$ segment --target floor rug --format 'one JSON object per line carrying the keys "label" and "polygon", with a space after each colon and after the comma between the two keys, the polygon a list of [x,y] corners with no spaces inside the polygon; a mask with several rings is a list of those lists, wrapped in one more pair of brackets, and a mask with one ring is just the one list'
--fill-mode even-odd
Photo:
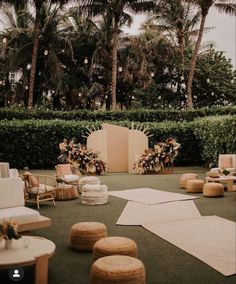
{"label": "floor rug", "polygon": [[215,216],[206,216],[190,219],[142,224],[142,226],[160,237],[201,260],[219,272],[226,276],[236,274],[236,225],[234,222]]}
{"label": "floor rug", "polygon": [[125,199],[132,201],[138,202],[149,205],[162,203],[174,201],[185,200],[189,200],[193,199],[198,198],[200,198],[192,195],[182,194],[181,194],[170,192],[152,189],[150,188],[139,188],[135,189],[132,189],[116,191],[110,191],[109,194],[110,195]]}
{"label": "floor rug", "polygon": [[192,218],[201,216],[197,208],[192,200],[180,201],[151,205],[147,205],[140,203],[128,201],[126,206],[123,211],[116,224],[119,225],[140,225],[144,223],[159,222],[175,220],[180,219]]}

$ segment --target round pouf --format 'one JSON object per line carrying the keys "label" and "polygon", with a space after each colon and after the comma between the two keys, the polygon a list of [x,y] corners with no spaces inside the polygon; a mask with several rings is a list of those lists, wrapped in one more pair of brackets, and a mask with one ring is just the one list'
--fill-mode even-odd
{"label": "round pouf", "polygon": [[74,250],[88,251],[92,251],[94,244],[101,239],[107,237],[107,230],[106,226],[102,223],[96,222],[82,222],[80,223],[75,224],[71,227],[70,236],[70,240],[71,248],[76,249]]}
{"label": "round pouf", "polygon": [[118,255],[108,256],[99,259],[93,263],[90,273],[91,284],[108,284],[108,283],[112,284],[116,283],[117,284],[145,284],[145,268],[142,262],[136,258],[128,256]]}
{"label": "round pouf", "polygon": [[91,193],[91,191],[96,192],[107,192],[107,187],[106,185],[96,184],[85,184],[87,185],[83,185],[81,189],[81,192],[86,192],[90,191]]}
{"label": "round pouf", "polygon": [[66,184],[58,184],[57,188],[55,192],[55,200],[70,200],[78,198],[78,193],[77,186],[70,185]]}
{"label": "round pouf", "polygon": [[182,175],[179,181],[181,189],[182,188],[186,188],[186,182],[189,180],[194,180],[198,179],[198,178],[197,174],[191,173],[186,173]]}
{"label": "round pouf", "polygon": [[120,237],[112,236],[114,237],[110,237],[104,238],[102,239],[97,242],[96,243],[93,248],[93,259],[94,261],[102,257],[112,255],[127,255],[133,257],[137,257],[137,246],[135,242],[135,241],[125,237]]}
{"label": "round pouf", "polygon": [[208,197],[219,197],[224,196],[224,186],[222,184],[213,182],[211,183],[205,183],[203,187],[203,196]]}
{"label": "round pouf", "polygon": [[195,180],[187,180],[186,185],[186,192],[191,193],[198,193],[203,192],[204,181],[202,180],[197,179]]}
{"label": "round pouf", "polygon": [[219,178],[220,176],[219,172],[212,171],[208,171],[207,173],[206,171],[206,176],[212,178]]}
{"label": "round pouf", "polygon": [[84,177],[80,178],[79,183],[79,189],[80,191],[85,184],[100,184],[100,179],[98,177],[90,176],[86,176],[88,177]]}
{"label": "round pouf", "polygon": [[82,204],[89,205],[99,205],[106,204],[108,201],[108,192],[100,192],[92,191],[88,191],[86,192],[82,192]]}

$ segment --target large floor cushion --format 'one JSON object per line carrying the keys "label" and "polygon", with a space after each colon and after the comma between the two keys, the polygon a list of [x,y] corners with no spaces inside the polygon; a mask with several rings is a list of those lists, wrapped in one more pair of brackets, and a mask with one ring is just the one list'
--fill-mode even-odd
{"label": "large floor cushion", "polygon": [[106,256],[113,255],[128,255],[132,257],[137,257],[137,247],[136,243],[132,239],[124,237],[114,236],[110,237],[107,237],[102,239],[95,243],[94,247],[93,248],[93,259],[96,260],[99,258]]}
{"label": "large floor cushion", "polygon": [[96,184],[87,184],[83,186],[81,190],[81,192],[86,192],[90,191],[99,192],[107,192],[107,187],[106,185]]}
{"label": "large floor cushion", "polygon": [[111,284],[145,284],[145,269],[143,263],[139,260],[135,258],[129,256],[117,255],[109,256],[101,258],[94,262],[91,269],[90,276],[91,284],[106,284],[110,283]]}
{"label": "large floor cushion", "polygon": [[4,219],[13,219],[19,224],[37,222],[38,220],[40,215],[39,212],[30,208],[28,208],[24,206],[19,206],[21,207],[14,207],[10,208],[0,209],[0,224],[3,220]]}
{"label": "large floor cushion", "polygon": [[187,173],[183,174],[180,178],[179,183],[181,188],[186,188],[186,184],[188,180],[194,180],[198,179],[198,175],[193,173]]}
{"label": "large floor cushion", "polygon": [[84,185],[89,184],[100,184],[100,179],[98,177],[92,176],[86,176],[88,177],[84,177],[80,178],[79,183],[79,190],[81,190]]}
{"label": "large floor cushion", "polygon": [[89,191],[87,192],[82,192],[82,204],[89,205],[99,205],[106,204],[108,201],[108,192],[99,192]]}
{"label": "large floor cushion", "polygon": [[205,183],[203,189],[203,196],[208,197],[220,197],[224,196],[224,186],[222,184],[214,182],[210,182],[212,183]]}
{"label": "large floor cushion", "polygon": [[196,193],[203,192],[204,181],[199,179],[195,179],[197,180],[187,180],[186,185],[186,192],[191,193]]}

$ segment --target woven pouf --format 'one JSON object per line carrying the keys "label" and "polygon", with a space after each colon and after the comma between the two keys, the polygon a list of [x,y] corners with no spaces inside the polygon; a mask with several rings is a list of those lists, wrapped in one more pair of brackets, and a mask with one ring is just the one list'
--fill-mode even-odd
{"label": "woven pouf", "polygon": [[224,196],[224,186],[222,184],[214,182],[210,183],[205,183],[203,187],[203,196],[208,197],[219,197]]}
{"label": "woven pouf", "polygon": [[196,193],[203,192],[204,181],[199,179],[195,179],[197,180],[187,180],[186,185],[186,192],[191,193]]}
{"label": "woven pouf", "polygon": [[82,204],[89,205],[99,205],[106,204],[108,201],[108,192],[102,192],[88,191],[86,192],[82,192]]}
{"label": "woven pouf", "polygon": [[96,192],[107,192],[107,187],[106,185],[96,184],[87,184],[83,186],[82,185],[81,192],[89,192],[87,191],[93,192],[91,191]]}
{"label": "woven pouf", "polygon": [[93,263],[90,273],[90,284],[106,284],[110,283],[111,284],[145,284],[145,268],[142,262],[136,258],[128,256],[119,255],[107,256],[99,259]]}
{"label": "woven pouf", "polygon": [[84,185],[89,184],[100,184],[100,179],[98,177],[90,176],[86,176],[88,177],[84,177],[80,178],[79,183],[79,190],[81,190]]}
{"label": "woven pouf", "polygon": [[94,245],[93,250],[93,259],[94,261],[102,257],[112,255],[127,255],[133,257],[137,257],[137,246],[135,242],[135,241],[125,237],[118,237],[114,236],[112,237],[108,237],[100,240]]}
{"label": "woven pouf", "polygon": [[59,184],[57,187],[55,194],[55,200],[70,200],[78,198],[78,193],[77,186],[70,185],[66,184]]}
{"label": "woven pouf", "polygon": [[96,222],[83,222],[75,224],[71,227],[70,236],[71,248],[76,249],[74,250],[88,251],[92,251],[94,244],[101,239],[107,237],[107,230],[106,226],[102,223]]}
{"label": "woven pouf", "polygon": [[186,188],[186,182],[189,180],[194,180],[198,179],[198,178],[197,174],[191,173],[186,173],[182,175],[179,181],[181,189],[182,188]]}

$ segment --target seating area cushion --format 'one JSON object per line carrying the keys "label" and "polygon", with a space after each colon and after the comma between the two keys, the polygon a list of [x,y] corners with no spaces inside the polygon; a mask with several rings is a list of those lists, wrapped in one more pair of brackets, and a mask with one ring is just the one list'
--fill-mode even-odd
{"label": "seating area cushion", "polygon": [[21,178],[17,177],[19,178],[0,178],[0,209],[12,207],[24,206],[25,203],[24,198],[24,192],[23,187],[24,189],[24,184]]}
{"label": "seating area cushion", "polygon": [[65,182],[75,182],[79,181],[80,177],[76,175],[70,175],[72,174],[68,175],[64,175],[64,178]]}
{"label": "seating area cushion", "polygon": [[48,186],[47,184],[45,189],[45,184],[39,184],[39,186],[37,187],[32,187],[30,191],[30,192],[35,194],[38,193],[45,193],[51,191],[55,190],[54,189],[54,187],[49,185]]}
{"label": "seating area cushion", "polygon": [[14,207],[10,208],[0,209],[0,223],[2,223],[3,219],[11,219],[15,220],[18,224],[29,223],[34,222],[38,220],[40,215],[38,211],[28,208],[24,206],[20,206],[18,207]]}
{"label": "seating area cushion", "polygon": [[27,171],[28,172],[23,173],[25,174],[23,175],[28,177],[27,180],[30,184],[32,186],[37,187],[39,185],[39,181],[37,179],[32,173]]}
{"label": "seating area cushion", "polygon": [[59,176],[70,175],[72,174],[71,167],[71,165],[69,164],[58,164],[57,166],[56,164],[56,169],[57,173]]}

